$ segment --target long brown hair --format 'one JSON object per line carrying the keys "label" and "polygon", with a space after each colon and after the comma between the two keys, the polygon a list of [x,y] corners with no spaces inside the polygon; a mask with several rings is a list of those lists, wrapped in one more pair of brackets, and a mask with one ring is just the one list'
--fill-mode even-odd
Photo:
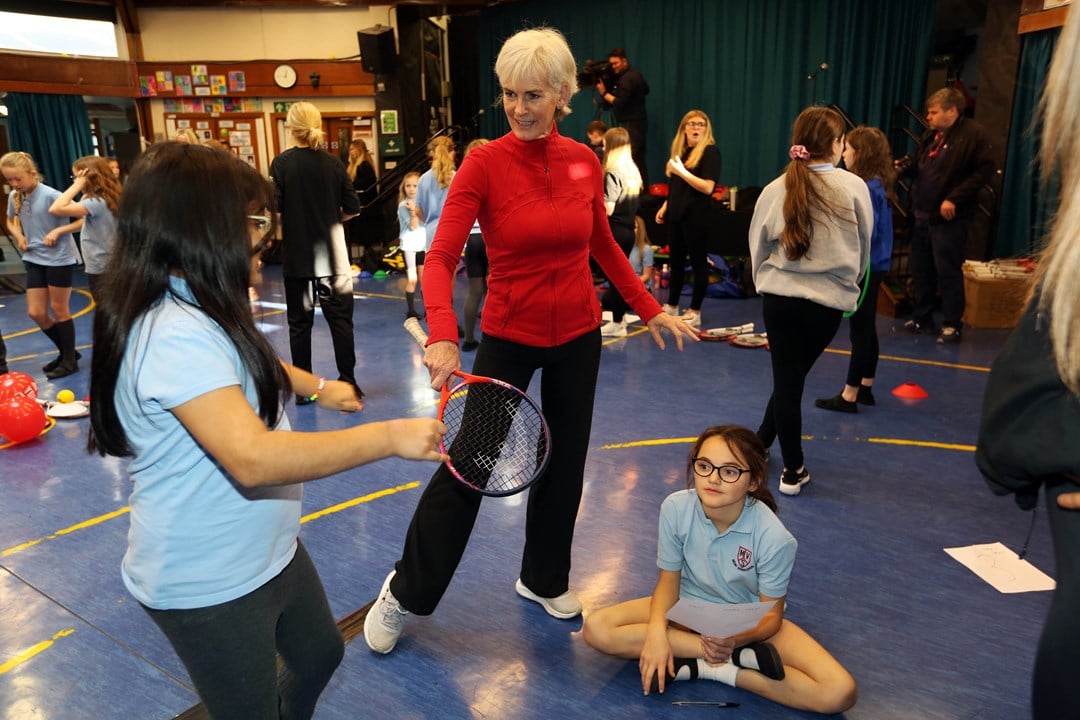
{"label": "long brown hair", "polygon": [[692,489],[695,485],[694,461],[698,456],[705,441],[714,437],[721,438],[738,460],[744,464],[749,471],[752,485],[756,480],[757,487],[748,493],[754,500],[762,502],[774,512],[778,513],[778,506],[767,484],[767,469],[766,448],[756,433],[744,427],[736,425],[712,426],[702,432],[693,445],[688,455],[686,472],[688,487]]}
{"label": "long brown hair", "polygon": [[875,127],[857,126],[846,134],[846,143],[854,152],[853,162],[846,168],[851,172],[868,181],[875,178],[881,182],[889,199],[895,202],[897,198],[894,189],[896,175],[890,146],[887,138],[881,130]]}
{"label": "long brown hair", "polygon": [[86,170],[85,181],[83,188],[83,196],[104,200],[110,212],[114,215],[118,214],[121,189],[121,185],[116,179],[108,162],[103,158],[91,155],[78,158],[72,165],[75,170]]}
{"label": "long brown hair", "polygon": [[[805,158],[793,157],[785,172],[785,198],[783,208],[785,226],[780,235],[780,242],[788,260],[795,261],[806,255],[811,245],[815,212],[842,217],[842,211],[831,203],[822,188],[820,180],[808,165],[832,162],[834,143],[844,135],[844,121],[840,114],[829,108],[814,106],[803,110],[793,124],[792,139],[793,155],[796,147],[801,146],[809,155]],[[844,219],[854,223],[854,217]]]}

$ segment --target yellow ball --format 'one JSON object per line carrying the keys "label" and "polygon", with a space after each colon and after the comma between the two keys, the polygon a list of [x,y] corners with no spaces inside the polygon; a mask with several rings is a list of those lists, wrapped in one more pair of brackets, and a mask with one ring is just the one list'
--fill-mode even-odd
{"label": "yellow ball", "polygon": [[57,401],[61,403],[72,403],[75,399],[75,394],[70,390],[66,389],[60,391],[57,395]]}

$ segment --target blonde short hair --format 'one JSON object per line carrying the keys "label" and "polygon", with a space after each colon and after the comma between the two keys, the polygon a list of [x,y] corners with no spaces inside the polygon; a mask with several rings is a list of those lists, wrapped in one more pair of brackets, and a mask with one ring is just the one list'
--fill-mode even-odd
{"label": "blonde short hair", "polygon": [[548,82],[549,86],[559,92],[566,88],[566,102],[555,110],[555,120],[559,121],[570,114],[569,100],[578,89],[576,63],[564,36],[554,28],[543,27],[520,31],[505,41],[495,62],[495,73],[502,87],[512,86],[522,81],[534,79]]}
{"label": "blonde short hair", "polygon": [[285,126],[295,143],[300,146],[318,149],[323,145],[325,135],[322,129],[321,112],[311,103],[301,101],[290,106],[287,116]]}

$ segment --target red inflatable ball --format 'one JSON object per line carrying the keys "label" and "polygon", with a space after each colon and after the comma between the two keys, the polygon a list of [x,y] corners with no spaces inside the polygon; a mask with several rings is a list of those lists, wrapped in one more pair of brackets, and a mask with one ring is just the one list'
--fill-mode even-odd
{"label": "red inflatable ball", "polygon": [[32,377],[24,373],[18,372],[9,372],[0,376],[0,403],[15,397],[26,397],[32,399],[36,398],[38,394],[38,389],[36,383]]}
{"label": "red inflatable ball", "polygon": [[19,396],[6,400],[0,401],[0,435],[13,443],[22,443],[36,438],[46,426],[47,420],[44,408],[33,399],[25,396]]}

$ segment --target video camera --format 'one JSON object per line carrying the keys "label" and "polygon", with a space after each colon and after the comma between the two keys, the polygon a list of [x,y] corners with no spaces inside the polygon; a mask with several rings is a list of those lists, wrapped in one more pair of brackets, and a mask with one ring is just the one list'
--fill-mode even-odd
{"label": "video camera", "polygon": [[577,80],[579,89],[591,89],[601,80],[610,88],[614,83],[614,74],[608,61],[600,61],[586,60],[577,75]]}

